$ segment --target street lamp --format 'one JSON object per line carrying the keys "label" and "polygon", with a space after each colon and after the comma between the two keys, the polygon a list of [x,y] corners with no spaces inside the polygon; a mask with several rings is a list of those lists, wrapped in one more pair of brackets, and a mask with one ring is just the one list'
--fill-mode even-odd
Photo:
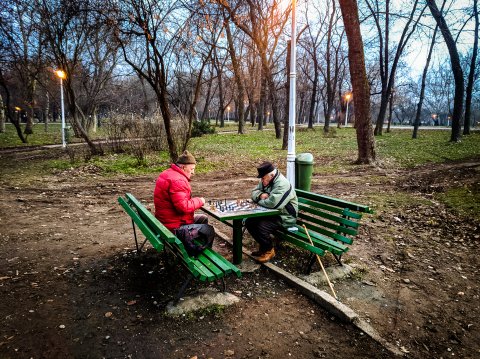
{"label": "street lamp", "polygon": [[289,79],[290,77],[289,92],[289,116],[288,137],[287,166],[286,170],[287,178],[293,187],[295,188],[295,119],[296,97],[296,4],[297,0],[292,0],[292,17],[291,40],[291,49],[290,70]]}
{"label": "street lamp", "polygon": [[227,122],[229,122],[229,119],[230,115],[229,117],[230,111],[230,106],[227,106]]}
{"label": "street lamp", "polygon": [[352,96],[350,92],[349,92],[345,94],[345,98],[347,102],[346,112],[345,121],[345,127],[347,126],[348,116],[349,108],[349,104],[351,97]]}
{"label": "street lamp", "polygon": [[62,147],[64,148],[66,147],[65,128],[64,104],[63,87],[63,81],[66,77],[66,76],[65,72],[61,70],[57,70],[58,71],[55,71],[56,75],[60,78],[60,83],[61,103],[61,118],[62,122],[61,122],[62,142]]}

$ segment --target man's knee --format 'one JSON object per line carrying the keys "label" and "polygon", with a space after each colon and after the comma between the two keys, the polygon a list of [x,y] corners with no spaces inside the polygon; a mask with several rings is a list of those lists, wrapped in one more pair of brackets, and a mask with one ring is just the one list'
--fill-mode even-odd
{"label": "man's knee", "polygon": [[202,234],[210,241],[213,241],[215,234],[215,232],[213,226],[207,224],[203,224],[205,225],[202,225],[199,231]]}
{"label": "man's knee", "polygon": [[206,224],[208,223],[208,219],[207,215],[201,214],[195,214],[194,217],[194,223],[197,224]]}

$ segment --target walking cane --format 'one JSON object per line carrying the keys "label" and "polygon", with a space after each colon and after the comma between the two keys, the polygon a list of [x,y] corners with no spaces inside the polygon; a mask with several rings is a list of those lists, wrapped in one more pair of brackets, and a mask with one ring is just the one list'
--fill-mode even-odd
{"label": "walking cane", "polygon": [[[338,299],[331,283],[323,265],[318,254],[316,254],[317,259],[326,278],[330,288],[336,300],[338,300]],[[314,246],[313,242],[311,238],[305,225],[303,223],[303,227],[307,235],[311,245]]]}

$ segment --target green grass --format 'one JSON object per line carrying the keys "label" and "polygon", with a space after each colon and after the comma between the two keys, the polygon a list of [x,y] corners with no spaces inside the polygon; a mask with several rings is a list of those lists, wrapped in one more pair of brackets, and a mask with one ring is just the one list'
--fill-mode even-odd
{"label": "green grass", "polygon": [[[207,135],[190,139],[189,149],[196,157],[198,162],[196,173],[217,172],[240,176],[252,176],[256,174],[255,167],[260,161],[269,160],[277,163],[281,170],[285,171],[287,150],[281,150],[282,140],[276,139],[272,125],[267,125],[267,131],[250,130],[244,136],[235,133]],[[419,132],[419,138],[415,140],[411,139],[411,131],[395,129],[391,132],[375,138],[377,159],[381,166],[396,169],[409,168],[429,163],[435,163],[480,157],[480,132],[476,132],[469,136],[464,136],[459,143],[450,143],[450,131],[424,130]],[[359,167],[353,164],[357,157],[356,131],[351,128],[334,130],[329,136],[324,136],[322,127],[317,127],[313,130],[301,128],[296,131],[296,153],[308,152],[314,155],[314,174],[318,176],[324,174],[360,173]],[[142,163],[129,154],[107,155],[90,159],[87,164],[98,167],[98,175],[113,176],[118,174],[135,175],[158,173],[170,166],[169,152],[150,153]],[[81,148],[72,146],[68,151],[75,151],[75,156],[70,156],[59,150],[60,155],[57,159],[28,161],[16,163],[0,163],[2,177],[24,182],[31,178],[50,174],[55,171],[85,166]],[[480,192],[478,185],[470,188],[452,188],[442,194],[437,198],[462,213],[480,213]],[[378,193],[377,196],[370,194],[365,198],[366,204],[375,204],[376,210],[386,207],[402,207],[422,199],[404,192]],[[60,124],[49,124],[49,131],[45,133],[43,124],[37,124],[34,128],[34,135],[29,136],[29,144],[60,143]],[[12,125],[7,125],[7,133],[0,134],[0,147],[24,145],[15,142],[16,134]],[[372,178],[371,175],[364,181],[381,183],[385,177]],[[346,180],[339,176],[338,182],[349,182],[348,176]],[[233,124],[228,124],[229,129],[237,129]]]}
{"label": "green grass", "polygon": [[[22,143],[18,135],[14,126],[10,123],[6,124],[6,133],[0,133],[0,148],[21,147],[51,144],[62,144],[61,131],[61,124],[58,122],[48,123],[46,132],[44,123],[36,123],[33,127],[33,134],[26,136],[27,143]],[[91,134],[91,138],[95,139],[104,137],[103,127],[99,127],[96,134]],[[71,129],[70,132],[71,136],[68,142],[81,142],[81,139],[73,137],[73,132]],[[25,129],[25,124],[21,124],[22,133]]]}
{"label": "green grass", "polygon": [[474,183],[473,185],[464,187],[456,187],[448,189],[445,193],[436,194],[436,198],[443,202],[448,206],[454,209],[461,214],[467,216],[472,215],[476,218],[480,220],[480,183]]}
{"label": "green grass", "polygon": [[429,130],[424,130],[420,131],[416,140],[411,139],[412,131],[402,130],[394,130],[392,132],[376,138],[376,149],[379,159],[387,161],[392,161],[400,167],[412,167],[430,162],[435,163],[457,160],[474,157],[480,155],[480,134],[478,131],[468,136],[464,136],[460,142],[456,143],[449,142],[451,131]]}

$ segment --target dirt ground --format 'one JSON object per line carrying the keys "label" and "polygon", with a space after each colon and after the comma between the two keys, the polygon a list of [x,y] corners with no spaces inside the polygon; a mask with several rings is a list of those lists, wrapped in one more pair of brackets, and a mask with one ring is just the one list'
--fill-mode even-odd
{"label": "dirt ground", "polygon": [[[227,281],[228,290],[242,299],[238,304],[178,318],[166,317],[164,309],[178,289],[184,274],[182,268],[167,266],[164,257],[150,249],[140,256],[135,253],[130,220],[117,203],[118,196],[130,191],[153,210],[152,193],[156,175],[100,177],[94,165],[27,180],[20,172],[14,177],[4,175],[26,158],[35,161],[36,153],[0,153],[1,174],[0,187],[0,358],[359,358],[390,358],[391,354],[353,326],[342,323],[264,269]],[[416,168],[408,171],[366,168],[339,176],[314,177],[312,190],[369,205],[377,212],[364,217],[362,230],[344,260],[356,268],[354,277],[334,283],[340,300],[364,318],[386,339],[395,345],[410,358],[480,358],[479,310],[480,302],[478,253],[480,233],[478,220],[462,217],[433,199],[432,194],[458,184],[478,188],[480,160]],[[195,176],[192,183],[194,193],[208,198],[231,197],[246,198],[256,181],[241,171]],[[300,266],[308,257],[283,245],[274,261],[276,265],[300,275]],[[379,195],[393,198],[380,206],[372,200]],[[403,202],[396,200],[399,194],[407,194],[419,200]],[[336,265],[331,258],[325,258],[326,265]],[[214,223],[221,230],[228,233],[228,229]],[[229,245],[216,243],[227,250]]]}

